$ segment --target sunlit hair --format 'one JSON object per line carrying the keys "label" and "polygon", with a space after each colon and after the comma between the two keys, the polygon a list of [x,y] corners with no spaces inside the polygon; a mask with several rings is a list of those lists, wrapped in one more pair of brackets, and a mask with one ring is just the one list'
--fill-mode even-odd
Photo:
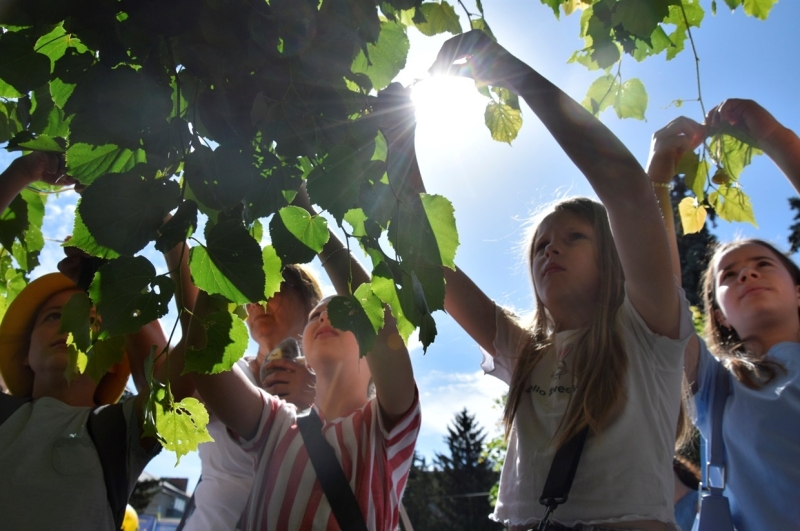
{"label": "sunlit hair", "polygon": [[784,254],[771,244],[759,239],[744,239],[717,246],[702,279],[702,294],[707,314],[704,335],[711,352],[723,361],[736,378],[746,386],[753,389],[759,389],[770,382],[780,372],[785,372],[784,366],[757,353],[749,352],[735,330],[722,324],[717,318],[715,310],[719,310],[716,293],[716,266],[721,256],[728,252],[750,244],[760,245],[770,251],[787,270],[796,286],[800,286],[800,268]]}
{"label": "sunlit hair", "polygon": [[[560,201],[546,211],[548,216],[557,212],[567,212],[586,220],[594,228],[598,271],[601,281],[598,308],[586,333],[581,336],[573,348],[573,368],[576,390],[571,396],[556,439],[558,447],[587,425],[594,434],[602,431],[620,410],[625,400],[625,384],[628,362],[627,355],[617,321],[617,313],[624,300],[624,275],[611,232],[606,211],[603,205],[589,199],[579,197]],[[512,377],[504,415],[507,436],[533,369],[553,343],[555,327],[535,289],[536,307],[529,328],[529,337],[519,352]],[[542,216],[541,220],[533,230],[526,250],[529,269],[532,273],[534,246],[539,226],[546,216]]]}
{"label": "sunlit hair", "polygon": [[290,264],[283,267],[282,273],[284,285],[292,289],[294,293],[298,295],[303,305],[306,315],[308,315],[319,303],[322,297],[322,291],[318,280],[311,270],[302,265]]}

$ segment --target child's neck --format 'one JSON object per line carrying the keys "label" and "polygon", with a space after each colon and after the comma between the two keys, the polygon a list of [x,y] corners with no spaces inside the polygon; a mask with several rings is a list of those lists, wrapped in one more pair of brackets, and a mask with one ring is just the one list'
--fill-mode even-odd
{"label": "child's neck", "polygon": [[367,402],[367,383],[362,382],[358,374],[347,374],[340,367],[326,371],[317,371],[315,404],[326,420],[330,420],[346,416],[353,411],[364,406]]}
{"label": "child's neck", "polygon": [[67,381],[62,372],[58,374],[37,374],[34,378],[34,382],[32,394],[32,398],[35,399],[46,397],[54,398],[71,406],[94,407],[96,405],[94,401],[94,396],[97,386],[88,374],[83,374],[71,381]]}
{"label": "child's neck", "polygon": [[557,306],[552,310],[548,307],[548,312],[554,324],[556,333],[569,330],[575,330],[589,327],[596,311],[594,306],[589,304],[581,306],[569,305]]}
{"label": "child's neck", "polygon": [[774,326],[762,326],[757,330],[742,339],[748,352],[759,357],[765,356],[773,346],[785,342],[800,342],[800,325],[795,323],[787,324],[776,323]]}

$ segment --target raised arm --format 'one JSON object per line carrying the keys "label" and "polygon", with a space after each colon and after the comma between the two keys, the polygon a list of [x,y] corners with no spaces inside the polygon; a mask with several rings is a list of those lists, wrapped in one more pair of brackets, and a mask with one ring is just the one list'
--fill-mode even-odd
{"label": "raised arm", "polygon": [[728,99],[711,110],[706,117],[706,123],[710,133],[731,128],[734,135],[738,132],[743,133],[756,142],[758,147],[762,149],[776,164],[787,177],[796,191],[800,194],[800,138],[791,130],[785,127],[755,101],[743,99]]}
{"label": "raised arm", "polygon": [[74,184],[74,179],[64,174],[64,161],[63,156],[53,153],[36,151],[15,159],[0,176],[0,212],[4,211],[25,187],[35,182],[40,181],[50,184],[67,185]]}
{"label": "raised arm", "polygon": [[471,76],[481,83],[506,87],[519,94],[547,128],[568,156],[583,173],[608,211],[611,228],[626,278],[626,293],[651,330],[662,335],[677,337],[679,330],[679,299],[674,287],[667,239],[652,190],[644,171],[635,158],[604,125],[565,93],[481,32],[472,31],[445,42],[431,71]]}
{"label": "raised arm", "polygon": [[[695,149],[705,138],[706,131],[704,126],[686,117],[679,117],[663,128],[654,133],[651,143],[651,148],[648,160],[647,173],[650,178],[667,233],[670,249],[672,270],[680,286],[682,277],[673,210],[670,198],[670,188],[666,186],[677,172],[677,165],[684,154]],[[697,377],[699,358],[699,338],[694,334],[687,345],[684,354],[684,371],[687,381],[694,387]]]}

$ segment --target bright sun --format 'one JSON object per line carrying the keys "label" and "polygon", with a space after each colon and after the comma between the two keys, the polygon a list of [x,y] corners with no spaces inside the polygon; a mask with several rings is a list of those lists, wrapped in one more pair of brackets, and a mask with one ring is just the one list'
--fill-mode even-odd
{"label": "bright sun", "polygon": [[415,105],[417,120],[421,127],[432,135],[444,135],[448,136],[464,134],[468,130],[483,127],[483,112],[489,100],[478,93],[474,83],[471,79],[446,76],[434,76],[419,81],[414,85],[411,97]]}

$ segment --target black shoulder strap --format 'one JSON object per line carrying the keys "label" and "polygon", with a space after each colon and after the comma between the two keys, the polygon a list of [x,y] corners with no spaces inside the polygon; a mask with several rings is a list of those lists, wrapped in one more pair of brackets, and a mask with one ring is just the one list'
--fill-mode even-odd
{"label": "black shoulder strap", "polygon": [[0,394],[0,426],[9,418],[22,406],[32,400],[30,397],[24,398],[17,397],[5,394]]}
{"label": "black shoulder strap", "polygon": [[87,430],[97,450],[103,472],[107,493],[107,498],[114,517],[116,529],[121,529],[128,500],[127,445],[127,427],[121,403],[93,409],[87,421]]}
{"label": "black shoulder strap", "polygon": [[297,424],[303,438],[308,454],[328,502],[339,525],[343,531],[366,531],[367,529],[363,515],[353,492],[336,457],[334,450],[322,435],[322,422],[313,407],[309,415],[297,418]]}
{"label": "black shoulder strap", "polygon": [[555,455],[539,502],[547,508],[539,524],[539,529],[545,529],[553,512],[557,506],[566,502],[575,476],[585,442],[588,432],[588,425],[558,449]]}

